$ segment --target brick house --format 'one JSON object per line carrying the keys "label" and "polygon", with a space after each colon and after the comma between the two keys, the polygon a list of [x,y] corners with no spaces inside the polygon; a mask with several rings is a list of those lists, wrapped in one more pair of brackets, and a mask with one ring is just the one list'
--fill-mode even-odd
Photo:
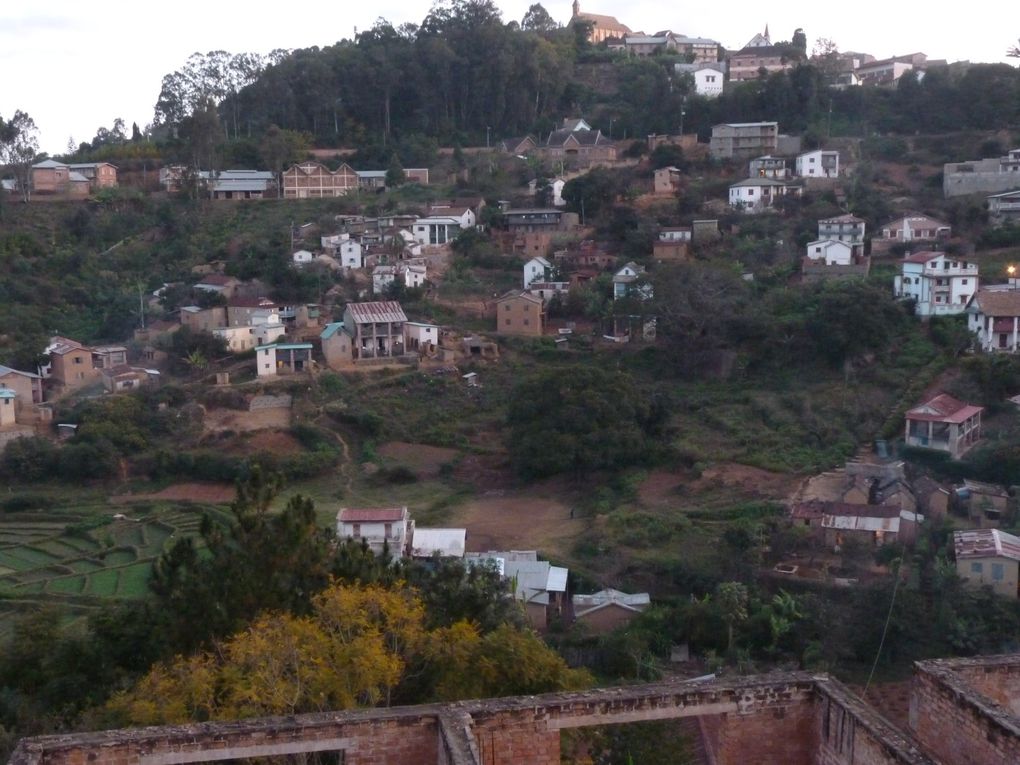
{"label": "brick house", "polygon": [[41,375],[14,369],[0,364],[0,390],[10,390],[17,394],[18,408],[30,404],[41,404],[44,400],[43,379]]}
{"label": "brick house", "polygon": [[512,290],[505,294],[496,301],[496,330],[497,334],[532,336],[541,336],[544,332],[545,313],[543,300],[539,297],[526,290]]}
{"label": "brick house", "polygon": [[330,369],[352,369],[362,366],[386,366],[400,364],[415,364],[418,353],[409,349],[406,339],[407,318],[398,301],[376,301],[361,303],[347,303],[342,321],[328,324],[320,335],[323,354]]}
{"label": "brick house", "polygon": [[99,371],[94,365],[92,350],[73,340],[54,335],[45,351],[50,360],[50,380],[63,391],[75,389],[98,379]]}
{"label": "brick house", "polygon": [[344,196],[359,189],[358,173],[345,162],[336,170],[331,172],[323,163],[309,161],[294,165],[283,172],[282,177],[283,198],[316,198]]}
{"label": "brick house", "polygon": [[582,623],[594,634],[606,634],[628,623],[650,605],[649,593],[639,593],[629,594],[613,589],[605,589],[592,594],[576,594],[571,597],[575,622]]}

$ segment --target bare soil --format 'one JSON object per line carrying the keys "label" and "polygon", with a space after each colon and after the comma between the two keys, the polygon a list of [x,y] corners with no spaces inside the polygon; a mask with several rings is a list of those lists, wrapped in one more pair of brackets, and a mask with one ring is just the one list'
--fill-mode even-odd
{"label": "bare soil", "polygon": [[249,412],[230,409],[212,409],[206,412],[204,420],[204,428],[207,433],[221,432],[227,430],[232,430],[236,432],[247,432],[268,429],[288,429],[291,425],[291,410],[284,408],[274,408],[253,411]]}
{"label": "bare soil", "polygon": [[494,490],[458,506],[451,524],[467,528],[467,547],[469,551],[481,551],[519,549],[523,550],[536,549],[555,557],[568,552],[572,542],[584,530],[585,522],[579,518],[572,518],[569,505],[557,497],[541,492],[518,492]]}
{"label": "bare soil", "polygon": [[269,452],[277,454],[285,454],[303,451],[304,447],[288,431],[272,430],[260,430],[249,437],[237,439],[224,449],[231,454],[248,455],[263,452]]}
{"label": "bare soil", "polygon": [[727,462],[717,464],[705,469],[700,477],[689,485],[690,491],[695,493],[721,487],[738,491],[747,499],[784,500],[796,489],[800,481],[798,476],[786,473],[777,473],[754,467]]}
{"label": "bare soil", "polygon": [[172,485],[156,493],[144,494],[132,494],[118,495],[111,498],[111,502],[115,504],[124,504],[143,501],[188,501],[209,504],[228,504],[233,501],[236,495],[235,486],[228,484],[181,483]]}

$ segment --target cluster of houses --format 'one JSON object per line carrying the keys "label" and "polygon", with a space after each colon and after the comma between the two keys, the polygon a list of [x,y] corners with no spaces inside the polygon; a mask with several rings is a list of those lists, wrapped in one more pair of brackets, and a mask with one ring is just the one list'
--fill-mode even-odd
{"label": "cluster of houses", "polygon": [[520,605],[530,625],[543,632],[555,620],[582,623],[593,633],[607,632],[626,623],[650,604],[648,593],[629,594],[610,589],[590,594],[569,594],[569,570],[539,559],[537,551],[506,551],[466,552],[466,528],[433,528],[417,527],[406,506],[379,508],[341,508],[336,517],[336,532],[339,539],[364,543],[376,556],[387,552],[395,559],[431,560],[437,557],[463,560],[467,565],[490,567],[509,583],[514,598]]}
{"label": "cluster of houses", "polygon": [[[762,76],[795,68],[800,59],[789,46],[777,45],[772,42],[768,26],[738,49],[727,51],[715,40],[684,35],[665,30],[650,34],[635,32],[613,16],[581,11],[579,0],[574,0],[570,24],[585,23],[588,27],[588,40],[594,44],[605,44],[607,49],[639,58],[667,54],[686,58],[689,63],[676,65],[677,72],[693,74],[697,94],[712,97],[722,92],[724,81],[741,82],[758,79]],[[870,54],[853,52],[834,53],[818,55],[835,86],[894,86],[905,73],[915,72],[922,78],[928,66],[945,65],[945,61],[929,61],[926,55],[919,52],[878,60]]]}

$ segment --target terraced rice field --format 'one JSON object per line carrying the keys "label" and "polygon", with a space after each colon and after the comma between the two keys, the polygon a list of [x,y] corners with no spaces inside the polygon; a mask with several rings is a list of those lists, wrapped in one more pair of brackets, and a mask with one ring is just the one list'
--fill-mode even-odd
{"label": "terraced rice field", "polygon": [[18,612],[33,608],[44,602],[60,604],[78,618],[108,599],[136,598],[144,595],[154,562],[176,538],[198,535],[204,512],[222,512],[210,507],[149,505],[88,508],[84,513],[80,508],[57,509],[38,513],[31,512],[0,514],[0,639],[8,631],[12,617]]}

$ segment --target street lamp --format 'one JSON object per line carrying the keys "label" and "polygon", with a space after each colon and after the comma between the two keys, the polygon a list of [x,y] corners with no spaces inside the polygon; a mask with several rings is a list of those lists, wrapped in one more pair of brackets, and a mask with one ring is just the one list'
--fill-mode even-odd
{"label": "street lamp", "polygon": [[1016,266],[1012,264],[1007,266],[1006,270],[1009,277],[1009,285],[1011,289],[1016,289],[1017,287],[1016,270],[1017,272]]}
{"label": "street lamp", "polygon": [[491,128],[490,126],[486,126],[486,149],[490,148],[490,132]]}
{"label": "street lamp", "polygon": [[682,97],[680,116],[680,133],[681,139],[684,134],[684,120],[686,112],[686,96]]}
{"label": "street lamp", "polygon": [[612,130],[614,119],[610,117],[609,124],[609,138],[612,139]]}

